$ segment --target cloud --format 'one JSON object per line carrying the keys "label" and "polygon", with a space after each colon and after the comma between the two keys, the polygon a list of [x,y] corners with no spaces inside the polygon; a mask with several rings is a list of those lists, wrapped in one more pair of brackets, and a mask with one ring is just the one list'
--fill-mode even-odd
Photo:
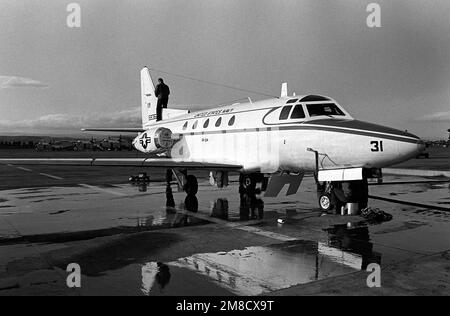
{"label": "cloud", "polygon": [[0,89],[22,88],[46,88],[49,86],[48,85],[42,82],[32,79],[23,77],[11,76],[0,76]]}
{"label": "cloud", "polygon": [[86,115],[54,114],[45,115],[34,119],[30,119],[13,121],[0,120],[0,130],[4,131],[9,130],[22,130],[38,131],[43,130],[78,131],[82,128],[87,127],[103,127],[107,128],[112,127],[141,127],[141,108],[135,108],[128,110],[124,110],[100,114],[98,113],[93,113]]}
{"label": "cloud", "polygon": [[437,112],[423,116],[417,119],[419,121],[441,122],[450,122],[450,111],[443,111],[441,112]]}

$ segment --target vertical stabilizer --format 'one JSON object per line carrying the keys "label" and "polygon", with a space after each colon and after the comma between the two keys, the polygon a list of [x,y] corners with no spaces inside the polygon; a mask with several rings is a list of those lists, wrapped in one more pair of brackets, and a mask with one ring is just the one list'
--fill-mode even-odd
{"label": "vertical stabilizer", "polygon": [[140,72],[141,78],[141,96],[142,118],[142,122],[143,128],[150,123],[156,122],[156,111],[157,99],[154,92],[155,88],[148,68],[144,67]]}

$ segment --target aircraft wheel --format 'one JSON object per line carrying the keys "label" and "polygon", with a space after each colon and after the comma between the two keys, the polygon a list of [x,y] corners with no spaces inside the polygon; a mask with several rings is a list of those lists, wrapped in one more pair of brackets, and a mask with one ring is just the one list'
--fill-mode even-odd
{"label": "aircraft wheel", "polygon": [[198,183],[197,178],[193,175],[188,175],[186,178],[186,182],[184,186],[184,190],[187,194],[188,195],[196,195],[198,191]]}
{"label": "aircraft wheel", "polygon": [[319,205],[322,211],[328,211],[332,209],[332,204],[331,197],[328,193],[324,193],[319,196]]}
{"label": "aircraft wheel", "polygon": [[241,183],[245,189],[247,189],[254,188],[256,185],[256,180],[254,176],[250,174],[248,175],[243,175],[242,180],[241,178]]}

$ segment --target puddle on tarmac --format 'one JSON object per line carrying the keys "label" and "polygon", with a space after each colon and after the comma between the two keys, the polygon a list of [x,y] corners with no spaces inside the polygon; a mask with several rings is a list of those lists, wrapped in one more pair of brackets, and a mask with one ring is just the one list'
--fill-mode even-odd
{"label": "puddle on tarmac", "polygon": [[[315,242],[302,240],[269,246],[258,246],[226,252],[196,254],[166,263],[150,262],[142,266],[142,293],[146,295],[174,295],[180,293],[180,289],[187,279],[202,282],[206,279],[226,290],[238,295],[258,295],[315,281],[358,271],[366,268],[369,263],[381,261],[381,254],[373,251],[373,245],[368,240],[368,232],[367,227],[359,227],[349,230],[345,225],[330,229],[328,241],[322,242]],[[183,295],[204,295],[204,290],[198,288],[196,292],[187,292]]]}

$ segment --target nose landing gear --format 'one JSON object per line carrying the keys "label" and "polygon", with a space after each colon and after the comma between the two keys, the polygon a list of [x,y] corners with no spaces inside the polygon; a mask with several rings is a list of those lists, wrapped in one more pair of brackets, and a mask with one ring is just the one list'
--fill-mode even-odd
{"label": "nose landing gear", "polygon": [[328,213],[334,209],[336,213],[340,213],[342,207],[349,203],[357,203],[359,211],[367,206],[368,200],[368,183],[366,178],[362,180],[335,182],[326,182],[322,184],[318,183],[317,186],[317,191],[319,206],[322,211]]}
{"label": "nose landing gear", "polygon": [[333,208],[332,201],[331,203],[331,198],[330,194],[326,193],[324,193],[319,196],[319,205],[322,211],[326,211],[327,212]]}

